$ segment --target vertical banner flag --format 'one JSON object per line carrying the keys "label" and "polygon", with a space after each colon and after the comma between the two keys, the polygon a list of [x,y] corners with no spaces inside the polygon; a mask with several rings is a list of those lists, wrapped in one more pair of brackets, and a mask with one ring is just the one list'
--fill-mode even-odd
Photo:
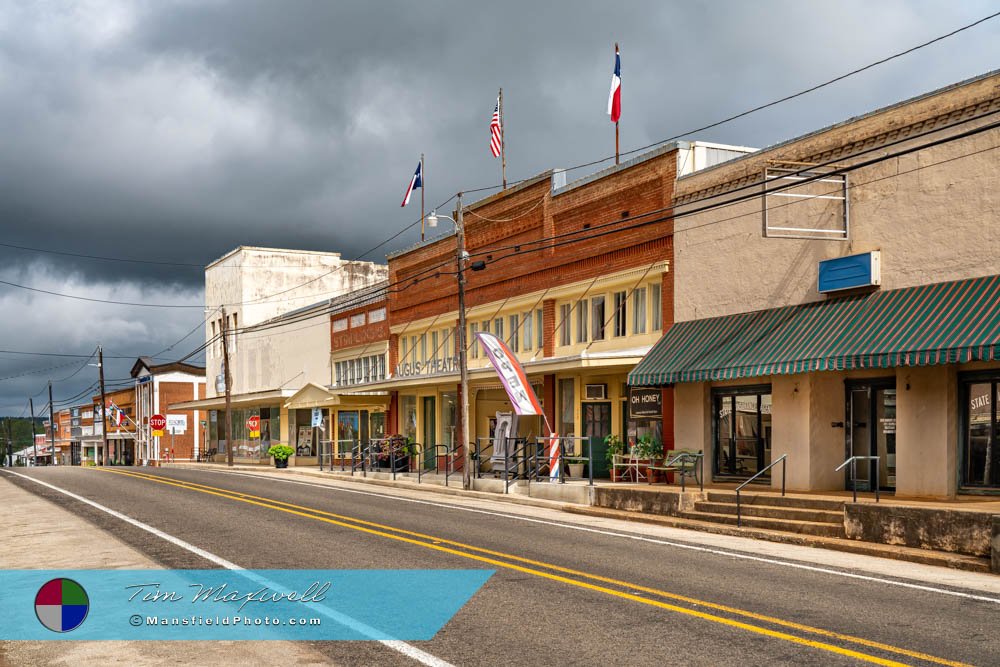
{"label": "vertical banner flag", "polygon": [[513,407],[517,415],[543,415],[542,407],[526,376],[524,370],[504,342],[489,333],[477,332],[476,335],[498,375],[511,401]]}
{"label": "vertical banner flag", "polygon": [[618,123],[621,113],[621,81],[620,54],[616,43],[615,54],[615,62],[608,102],[607,111],[612,123]]}
{"label": "vertical banner flag", "polygon": [[414,174],[409,184],[403,201],[402,202],[401,207],[405,207],[409,202],[413,191],[417,188],[422,188],[422,162],[418,163],[418,164]]}
{"label": "vertical banner flag", "polygon": [[501,157],[502,141],[501,121],[500,110],[500,99],[498,95],[496,104],[490,124],[490,132],[491,136],[490,145],[490,149],[494,157]]}

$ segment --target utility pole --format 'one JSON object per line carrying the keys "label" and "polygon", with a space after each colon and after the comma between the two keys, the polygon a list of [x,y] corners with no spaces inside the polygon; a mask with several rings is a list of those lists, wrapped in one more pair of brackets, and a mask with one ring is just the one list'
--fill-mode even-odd
{"label": "utility pole", "polygon": [[50,460],[52,465],[55,465],[55,427],[53,401],[51,379],[48,383],[50,427]]}
{"label": "utility pole", "polygon": [[458,192],[457,197],[456,234],[457,238],[457,258],[459,328],[457,341],[459,358],[460,374],[461,433],[463,452],[463,489],[468,490],[472,486],[469,416],[469,386],[466,337],[467,331],[465,305],[465,281],[464,266],[467,256],[465,249],[465,236],[463,218],[462,193]]}
{"label": "utility pole", "polygon": [[6,420],[7,426],[7,442],[8,464],[10,467],[14,467],[13,450],[13,443],[10,419],[9,415]]}
{"label": "utility pole", "polygon": [[102,419],[101,423],[104,454],[102,458],[102,465],[106,465],[109,453],[109,448],[107,432],[107,408],[103,360],[103,351],[102,346],[98,345],[98,359],[99,377],[101,397],[101,413]]}
{"label": "utility pole", "polygon": [[34,426],[35,420],[35,415],[33,405],[33,397],[29,397],[29,404],[31,416],[31,436],[34,458],[33,460],[35,465],[37,465],[37,446],[35,438]]}
{"label": "utility pole", "polygon": [[224,305],[222,308],[222,333],[223,363],[225,394],[225,424],[227,463],[229,467],[233,467],[233,443],[232,438],[231,387],[231,378],[228,345],[229,330],[228,325],[228,319]]}

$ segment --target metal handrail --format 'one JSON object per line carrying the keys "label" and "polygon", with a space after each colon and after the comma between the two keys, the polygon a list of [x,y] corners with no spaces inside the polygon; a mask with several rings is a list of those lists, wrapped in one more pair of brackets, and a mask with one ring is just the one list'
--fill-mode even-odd
{"label": "metal handrail", "polygon": [[[834,470],[839,472],[849,464],[851,465],[851,474],[853,493],[853,502],[857,503],[857,484],[856,465],[858,460],[874,460],[876,463],[876,478],[873,483],[876,503],[878,503],[880,498],[879,493],[879,486],[877,477],[879,456],[851,456]],[[873,480],[869,479],[870,483]]]}
{"label": "metal handrail", "polygon": [[785,497],[785,491],[786,485],[785,481],[786,475],[786,462],[787,454],[784,454],[767,466],[759,471],[736,488],[737,508],[737,526],[741,528],[741,498],[740,494],[743,488],[752,482],[758,477],[769,470],[780,462],[782,465],[782,480],[781,495]]}
{"label": "metal handrail", "polygon": [[[560,451],[560,467],[564,461],[568,464],[570,460],[577,462],[585,461],[588,471],[589,486],[593,486],[593,441],[591,437],[583,436],[560,436],[558,439]],[[566,441],[586,441],[588,449],[588,456],[567,455],[565,451]],[[559,478],[559,483],[564,484],[567,476],[563,475],[561,469],[558,476]],[[543,447],[551,441],[551,437],[543,440]]]}

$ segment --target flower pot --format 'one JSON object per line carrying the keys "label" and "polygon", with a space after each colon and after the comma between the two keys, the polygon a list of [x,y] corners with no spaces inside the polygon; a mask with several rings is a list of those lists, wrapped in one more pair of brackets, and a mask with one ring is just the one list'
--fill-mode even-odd
{"label": "flower pot", "polygon": [[288,468],[288,458],[284,459],[274,459],[275,468]]}
{"label": "flower pot", "polygon": [[576,478],[583,478],[584,463],[568,463],[569,473],[569,477]]}

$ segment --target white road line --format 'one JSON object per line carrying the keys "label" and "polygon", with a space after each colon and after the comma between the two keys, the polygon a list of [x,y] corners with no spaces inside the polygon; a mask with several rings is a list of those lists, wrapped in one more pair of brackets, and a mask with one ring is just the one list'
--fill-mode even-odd
{"label": "white road line", "polygon": [[694,545],[632,534],[582,526],[553,521],[435,502],[323,484],[278,478],[247,472],[205,470],[224,475],[234,475],[327,489],[344,492],[467,512],[501,517],[509,519],[626,539],[763,563],[865,581],[997,604],[1000,604],[1000,599],[953,590],[827,568],[798,562],[752,555],[736,551]]}
{"label": "white road line", "polygon": [[[133,526],[150,533],[176,546],[191,552],[225,569],[241,571],[245,569],[221,557],[211,553],[181,539],[168,534],[154,527],[86,498],[67,490],[23,474],[7,470],[2,471],[8,474],[14,475],[51,489],[108,514]],[[395,640],[376,640],[385,646],[429,667],[454,667],[453,665],[406,642]],[[342,623],[344,619],[335,619]]]}

